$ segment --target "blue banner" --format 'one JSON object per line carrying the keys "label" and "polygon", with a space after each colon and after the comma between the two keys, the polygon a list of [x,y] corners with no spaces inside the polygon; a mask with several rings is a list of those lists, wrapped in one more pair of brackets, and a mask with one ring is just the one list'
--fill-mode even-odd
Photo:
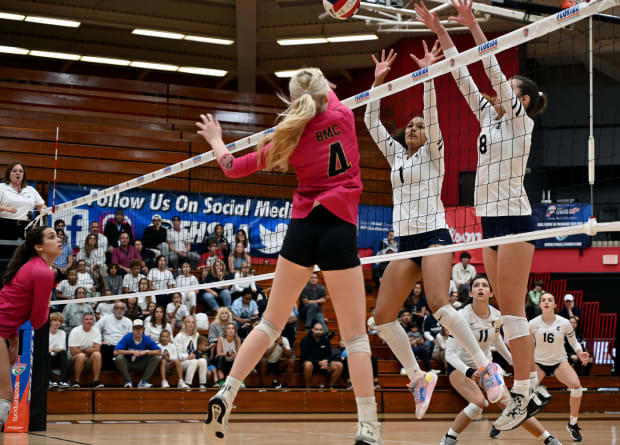
{"label": "blue banner", "polygon": [[[292,202],[288,200],[267,198],[177,192],[173,191],[153,190],[139,188],[102,198],[90,204],[81,206],[63,214],[57,213],[54,219],[64,219],[66,226],[66,233],[72,245],[77,246],[87,235],[89,222],[98,221],[102,232],[106,222],[113,219],[115,210],[120,208],[124,211],[126,220],[131,224],[135,239],[142,239],[145,228],[150,225],[154,214],[160,214],[164,227],[170,229],[173,216],[179,215],[181,221],[181,227],[189,232],[190,240],[194,243],[201,243],[204,237],[213,233],[215,225],[219,223],[224,226],[226,238],[232,242],[238,229],[244,229],[249,236],[251,250],[250,254],[254,257],[276,256],[279,252],[288,226],[292,211]],[[391,227],[392,207],[361,205],[360,213],[358,247],[363,248],[372,248],[374,252]],[[89,194],[97,188],[91,187],[59,184],[56,188],[56,202],[61,203]],[[51,205],[51,190],[48,197],[48,205]]]}
{"label": "blue banner", "polygon": [[[537,230],[578,225],[586,223],[591,215],[591,206],[588,204],[540,204],[533,207],[533,215],[536,221]],[[536,248],[583,248],[591,246],[591,238],[585,234],[565,236],[540,240],[536,240]]]}

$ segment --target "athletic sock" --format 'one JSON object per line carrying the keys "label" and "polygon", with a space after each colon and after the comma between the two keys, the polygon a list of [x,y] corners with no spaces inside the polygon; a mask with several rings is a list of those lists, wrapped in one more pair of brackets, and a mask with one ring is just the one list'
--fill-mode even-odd
{"label": "athletic sock", "polygon": [[578,417],[576,417],[570,416],[569,419],[569,424],[574,425],[576,425],[578,422]]}
{"label": "athletic sock", "polygon": [[480,347],[467,323],[463,318],[451,305],[448,304],[443,306],[435,312],[434,316],[449,332],[467,351],[472,357],[477,367],[485,367],[490,363],[489,359],[485,356]]}
{"label": "athletic sock", "polygon": [[550,435],[550,433],[549,432],[545,430],[537,439],[541,442],[544,442]]}
{"label": "athletic sock", "polygon": [[539,382],[537,372],[535,371],[531,371],[529,376],[530,386],[533,390],[534,389],[538,386]]}
{"label": "athletic sock", "polygon": [[237,395],[239,389],[242,383],[241,381],[231,376],[228,376],[225,381],[223,385],[218,392],[218,394],[224,397],[227,403],[228,407],[231,407],[233,402]]}
{"label": "athletic sock", "polygon": [[529,393],[530,383],[530,379],[525,379],[527,380],[514,380],[513,389],[512,387],[512,392],[519,394],[525,397],[528,397]]}
{"label": "athletic sock", "polygon": [[377,422],[377,413],[376,400],[374,395],[369,397],[360,397],[355,399],[356,401],[358,416],[358,421],[371,422]]}
{"label": "athletic sock", "polygon": [[4,399],[0,399],[0,427],[6,423],[10,410],[10,403],[8,400]]}
{"label": "athletic sock", "polygon": [[458,438],[458,434],[460,434],[456,432],[451,428],[450,428],[447,434],[450,436],[454,437],[455,439]]}
{"label": "athletic sock", "polygon": [[379,337],[385,341],[397,358],[405,370],[411,382],[415,381],[423,375],[411,347],[408,336],[403,327],[396,321],[376,326]]}

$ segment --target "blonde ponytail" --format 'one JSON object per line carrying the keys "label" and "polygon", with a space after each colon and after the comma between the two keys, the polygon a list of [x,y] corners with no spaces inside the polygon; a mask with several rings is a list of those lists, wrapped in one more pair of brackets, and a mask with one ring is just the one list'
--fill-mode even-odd
{"label": "blonde ponytail", "polygon": [[315,68],[307,68],[299,71],[292,77],[289,83],[289,89],[292,99],[287,109],[279,116],[281,120],[272,134],[266,136],[257,146],[259,165],[262,158],[262,150],[267,143],[272,142],[272,146],[267,154],[265,161],[265,170],[287,171],[289,166],[289,159],[297,145],[307,123],[326,108],[325,99],[328,93],[328,87],[326,79],[320,70]]}

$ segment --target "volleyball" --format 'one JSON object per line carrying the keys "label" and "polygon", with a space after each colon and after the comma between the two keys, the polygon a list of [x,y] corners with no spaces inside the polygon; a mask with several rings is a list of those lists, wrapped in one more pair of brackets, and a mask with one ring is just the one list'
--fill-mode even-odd
{"label": "volleyball", "polygon": [[360,0],[323,0],[323,4],[326,11],[329,15],[335,19],[340,20],[345,20],[355,14],[359,8]]}

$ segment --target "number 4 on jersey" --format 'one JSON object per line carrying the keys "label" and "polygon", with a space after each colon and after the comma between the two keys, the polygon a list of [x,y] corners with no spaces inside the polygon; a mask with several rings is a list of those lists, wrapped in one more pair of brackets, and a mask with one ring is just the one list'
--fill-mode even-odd
{"label": "number 4 on jersey", "polygon": [[340,142],[335,142],[330,145],[330,152],[329,161],[328,176],[332,177],[345,172],[346,171],[351,168],[351,165],[348,161],[345,154],[342,146]]}

